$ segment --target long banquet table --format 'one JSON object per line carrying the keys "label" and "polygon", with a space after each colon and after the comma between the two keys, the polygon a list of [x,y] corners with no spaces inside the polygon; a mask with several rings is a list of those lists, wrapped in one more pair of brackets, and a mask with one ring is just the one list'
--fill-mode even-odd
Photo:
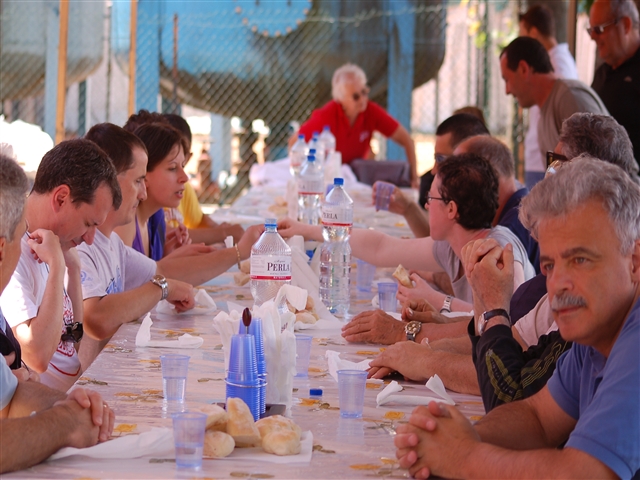
{"label": "long banquet table", "polygon": [[[229,459],[221,460],[205,459],[201,471],[178,470],[171,458],[145,457],[127,460],[106,460],[76,456],[44,463],[3,477],[8,478],[319,478],[407,477],[407,472],[400,469],[395,459],[393,436],[398,423],[406,421],[413,407],[407,406],[376,406],[376,396],[385,385],[373,382],[367,384],[363,419],[341,419],[339,415],[337,384],[328,373],[325,351],[329,349],[341,352],[341,357],[354,361],[372,358],[385,347],[373,345],[348,344],[341,338],[339,328],[304,331],[314,336],[308,379],[295,379],[291,415],[304,431],[309,430],[313,433],[314,450],[310,464],[296,464],[294,456],[288,464],[259,463]],[[76,383],[97,390],[114,410],[116,417],[114,436],[142,433],[153,427],[171,427],[170,412],[162,397],[162,381],[159,356],[166,353],[186,353],[191,357],[187,386],[186,409],[197,409],[203,405],[224,401],[224,356],[220,338],[212,324],[212,316],[174,316],[153,314],[152,339],[170,339],[184,333],[201,336],[204,340],[202,347],[195,350],[175,350],[164,348],[135,348],[135,337],[141,322],[135,322],[122,326],[96,360]],[[356,202],[355,223],[400,235],[410,233],[399,217],[383,212],[376,213],[368,205],[367,192],[353,192]],[[234,268],[203,286],[221,309],[226,310],[226,302],[231,301],[244,306],[251,306],[252,301],[248,285],[239,288],[233,281]],[[253,216],[265,216],[274,192],[255,189],[221,216],[249,219]],[[479,397],[451,393],[461,412],[473,421],[485,414]],[[350,315],[370,308],[371,296],[359,297],[353,288]],[[428,394],[425,386],[401,381],[412,394]],[[309,398],[309,388],[322,388],[322,399]],[[392,269],[377,269],[376,278],[388,277]]]}

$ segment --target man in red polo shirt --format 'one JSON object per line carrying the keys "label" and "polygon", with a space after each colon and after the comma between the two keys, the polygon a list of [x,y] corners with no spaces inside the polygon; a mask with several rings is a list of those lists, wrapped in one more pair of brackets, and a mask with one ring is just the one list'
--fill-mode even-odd
{"label": "man in red polo shirt", "polygon": [[[332,133],[336,138],[336,150],[341,153],[343,164],[350,164],[353,160],[372,158],[370,144],[373,132],[377,131],[404,147],[407,159],[410,165],[412,185],[417,187],[418,181],[416,166],[415,146],[408,131],[386,112],[382,107],[368,99],[369,90],[365,73],[360,67],[352,64],[346,64],[335,71],[332,80],[332,92],[333,100],[313,112],[310,118],[301,127],[298,133],[304,135],[307,143],[315,132],[321,133],[325,125],[329,126]],[[290,148],[295,141],[298,135],[293,135],[289,142]]]}

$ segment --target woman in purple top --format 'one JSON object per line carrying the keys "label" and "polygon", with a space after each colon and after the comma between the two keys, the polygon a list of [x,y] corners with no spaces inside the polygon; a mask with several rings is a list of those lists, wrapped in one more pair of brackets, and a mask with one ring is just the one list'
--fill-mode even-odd
{"label": "woman in purple top", "polygon": [[185,152],[187,148],[184,140],[179,131],[169,125],[157,123],[143,124],[133,132],[142,140],[148,151],[148,160],[146,180],[147,198],[140,203],[137,209],[136,222],[117,230],[125,243],[155,260],[159,260],[181,244],[188,243],[184,237],[180,238],[173,234],[170,239],[166,238],[166,227],[163,208],[177,208],[183,195],[184,185],[189,179],[184,170],[186,162]]}

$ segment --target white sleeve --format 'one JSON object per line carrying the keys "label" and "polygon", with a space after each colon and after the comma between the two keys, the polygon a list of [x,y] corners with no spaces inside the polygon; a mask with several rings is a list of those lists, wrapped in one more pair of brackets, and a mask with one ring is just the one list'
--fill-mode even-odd
{"label": "white sleeve", "polygon": [[81,263],[81,280],[83,296],[83,300],[85,299],[97,297],[104,297],[107,293],[107,285],[105,279],[100,276],[95,259],[91,257],[92,250],[89,248],[80,248],[84,245],[80,245],[77,249]]}
{"label": "white sleeve", "polygon": [[124,246],[124,261],[123,265],[124,273],[124,290],[126,291],[137,288],[150,280],[156,274],[157,264],[154,260],[128,246]]}
{"label": "white sleeve", "polygon": [[31,319],[37,317],[39,306],[35,291],[36,290],[34,280],[32,273],[26,264],[28,259],[21,258],[7,286],[0,297],[0,308],[10,326],[14,327]]}
{"label": "white sleeve", "polygon": [[540,336],[547,334],[553,329],[551,328],[554,322],[547,294],[545,294],[532,310],[515,323],[514,327],[518,332],[525,343],[530,347],[537,344]]}

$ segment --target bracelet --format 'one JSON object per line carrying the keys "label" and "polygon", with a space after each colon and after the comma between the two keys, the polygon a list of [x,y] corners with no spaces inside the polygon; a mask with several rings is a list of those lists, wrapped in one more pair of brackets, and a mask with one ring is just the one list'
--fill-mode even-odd
{"label": "bracelet", "polygon": [[239,271],[241,268],[241,258],[238,246],[237,244],[234,244],[237,256],[237,264]]}

